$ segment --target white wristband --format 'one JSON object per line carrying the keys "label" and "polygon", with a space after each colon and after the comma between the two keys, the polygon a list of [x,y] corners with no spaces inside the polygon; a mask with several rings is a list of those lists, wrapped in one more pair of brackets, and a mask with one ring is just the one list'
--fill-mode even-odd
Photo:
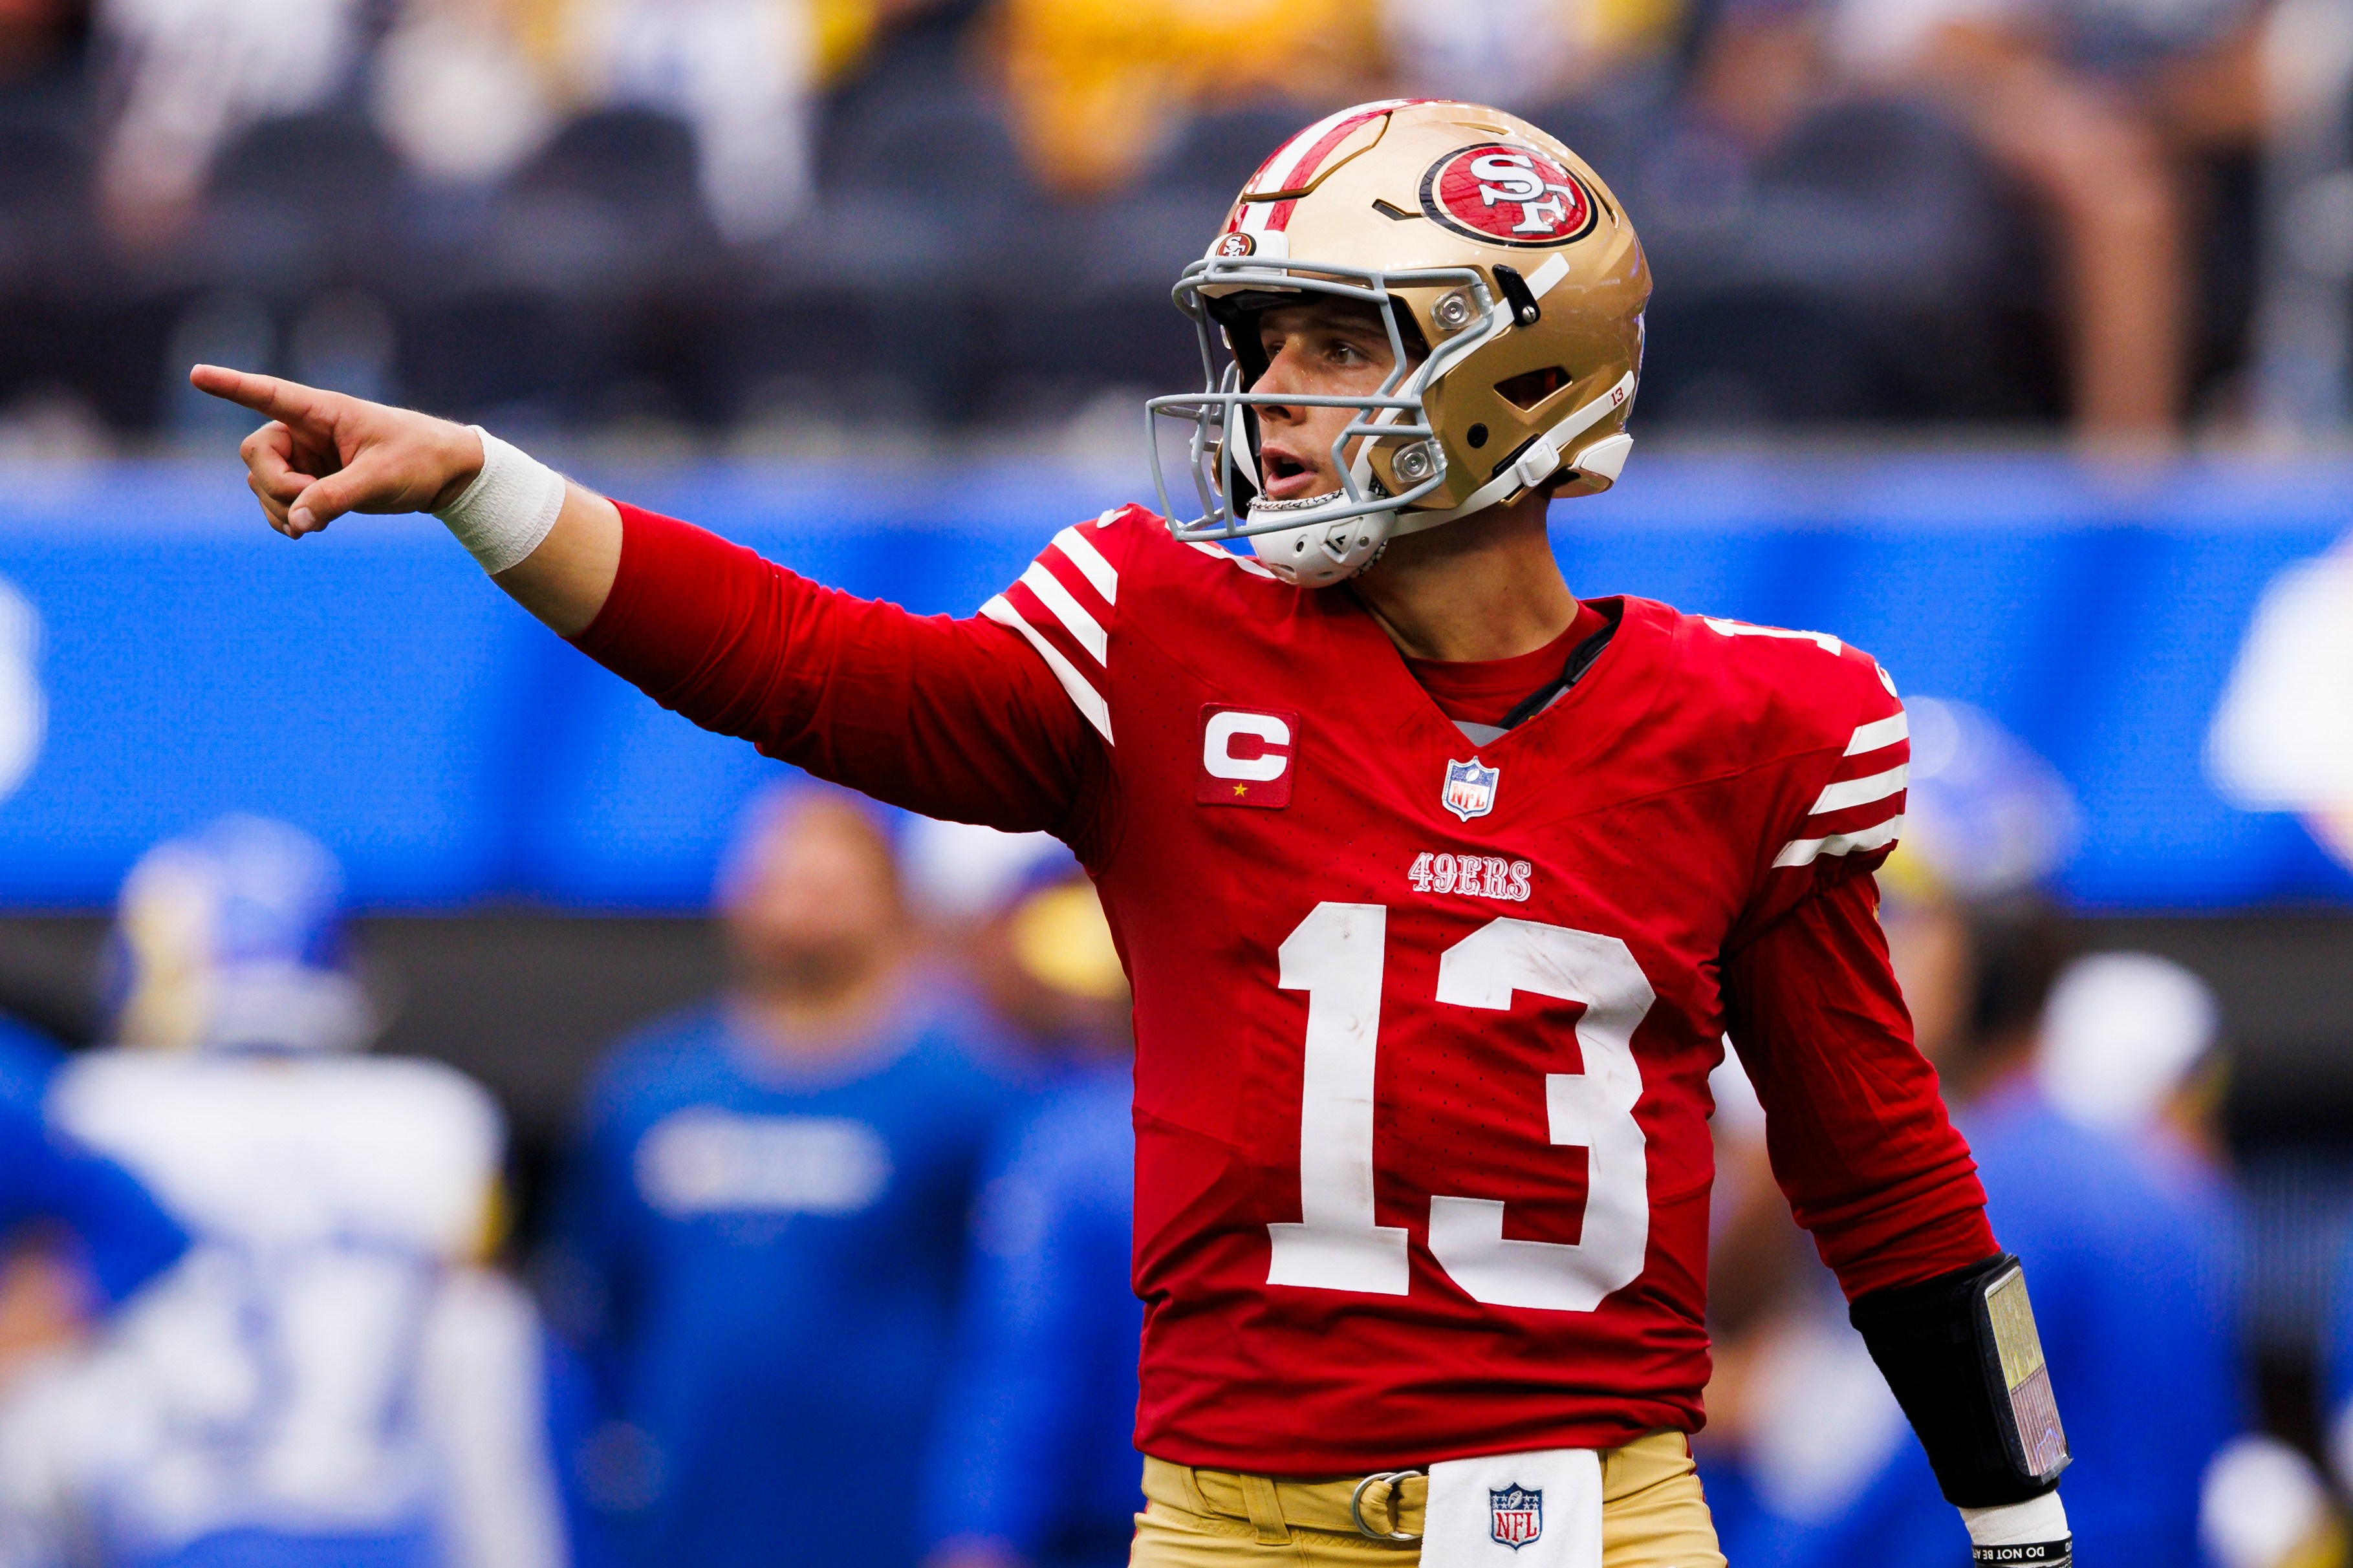
{"label": "white wristband", "polygon": [[475,425],[483,450],[483,465],[475,479],[453,502],[434,511],[489,574],[498,574],[525,559],[543,542],[561,511],[566,491],[564,477]]}
{"label": "white wristband", "polygon": [[2056,1490],[2021,1503],[1978,1509],[1961,1508],[1959,1511],[1975,1547],[2010,1546],[2064,1541],[2070,1534],[2065,1513]]}

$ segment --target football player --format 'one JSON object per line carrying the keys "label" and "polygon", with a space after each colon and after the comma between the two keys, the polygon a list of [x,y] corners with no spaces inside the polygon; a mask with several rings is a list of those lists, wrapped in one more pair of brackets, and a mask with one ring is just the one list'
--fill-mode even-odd
{"label": "football player", "polygon": [[923,1553],[913,1476],[949,1378],[948,1347],[965,1219],[993,1130],[1021,1100],[992,1062],[994,1039],[966,994],[909,963],[899,872],[877,813],[842,792],[805,787],[774,790],[749,809],[717,886],[732,970],[725,994],[639,1029],[599,1063],[555,1206],[541,1278],[600,1386],[606,1417],[585,1472],[617,1561],[644,1567],[765,1568],[780,1561],[914,1568]]}
{"label": "football player", "polygon": [[116,980],[112,1047],[71,1058],[47,1095],[52,1123],[135,1174],[195,1241],[185,1259],[117,1317],[84,1353],[13,1386],[0,1417],[0,1479],[16,1513],[102,1562],[135,1568],[266,1562],[282,1568],[555,1568],[566,1559],[536,1313],[519,1285],[475,1263],[493,1211],[504,1130],[487,1091],[443,1063],[362,1053],[375,1026],[343,942],[339,869],[316,841],[286,823],[235,815],[149,850],[125,880],[110,952]]}
{"label": "football player", "polygon": [[1310,125],[1266,160],[1175,294],[1200,336],[1206,386],[1152,405],[1187,433],[1198,515],[1127,507],[1060,531],[1019,579],[971,619],[922,618],[824,589],[691,526],[595,495],[479,430],[227,369],[199,367],[195,384],[269,417],[243,447],[251,485],[280,531],[300,538],[350,510],[434,510],[521,604],[662,703],[816,773],[923,813],[1060,835],[1094,876],[1134,986],[1137,1047],[1134,1286],[1146,1305],[1136,1441],[1147,1458],[1134,1563],[1477,1563],[1694,1568],[1721,1561],[1687,1448],[1708,1366],[1703,1294],[1710,1153],[1706,1079],[1730,1035],[1764,1101],[1774,1167],[1988,1562],[2053,1562],[2069,1548],[2055,1482],[2067,1457],[2017,1261],[1997,1248],[1970,1159],[1916,1050],[1876,923],[1872,870],[1898,834],[1907,760],[1906,717],[1884,672],[1839,638],[1688,616],[1633,596],[1576,600],[1548,545],[1549,501],[1607,490],[1626,461],[1650,275],[1628,215],[1594,171],[1535,125],[1464,102],[1364,104]]}

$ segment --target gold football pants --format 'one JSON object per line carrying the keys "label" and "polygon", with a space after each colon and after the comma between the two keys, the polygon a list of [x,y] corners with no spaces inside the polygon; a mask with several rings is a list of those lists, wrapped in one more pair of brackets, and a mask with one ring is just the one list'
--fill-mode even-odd
{"label": "gold football pants", "polygon": [[[1363,1521],[1373,1531],[1394,1530],[1418,1538],[1411,1541],[1376,1541],[1360,1532],[1349,1511],[1357,1478],[1324,1482],[1302,1482],[1184,1467],[1146,1456],[1143,1477],[1148,1510],[1138,1517],[1130,1568],[1411,1568],[1418,1563],[1427,1477],[1417,1475],[1365,1488]],[[1657,1432],[1601,1454],[1603,1568],[1725,1568],[1685,1438],[1677,1432]]]}

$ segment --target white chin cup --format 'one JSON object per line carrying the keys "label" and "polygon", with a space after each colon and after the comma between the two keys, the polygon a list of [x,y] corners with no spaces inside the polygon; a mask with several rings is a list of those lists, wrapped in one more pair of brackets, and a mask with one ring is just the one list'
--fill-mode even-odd
{"label": "white chin cup", "polygon": [[1387,510],[1325,521],[1316,514],[1347,503],[1345,493],[1289,500],[1254,500],[1248,510],[1252,525],[1293,514],[1299,520],[1291,527],[1249,536],[1255,554],[1283,581],[1314,589],[1344,581],[1370,565],[1392,534],[1398,513]]}

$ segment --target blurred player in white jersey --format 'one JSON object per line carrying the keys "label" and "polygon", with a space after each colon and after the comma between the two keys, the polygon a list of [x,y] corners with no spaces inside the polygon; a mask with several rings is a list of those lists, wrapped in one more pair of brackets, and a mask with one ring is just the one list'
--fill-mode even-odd
{"label": "blurred player in white jersey", "polygon": [[565,1559],[564,1533],[541,1420],[539,1332],[527,1297],[476,1263],[488,1239],[504,1140],[501,1114],[480,1087],[444,1065],[353,1054],[374,1033],[367,1000],[343,960],[335,863],[299,830],[257,817],[231,817],[149,852],[125,881],[113,942],[117,1047],[79,1058],[60,1074],[49,1103],[56,1121],[138,1173],[196,1241],[186,1261],[85,1353],[27,1381],[0,1421],[0,1472],[15,1510],[43,1524],[57,1558],[150,1568],[268,1563],[272,1568],[553,1568]]}

